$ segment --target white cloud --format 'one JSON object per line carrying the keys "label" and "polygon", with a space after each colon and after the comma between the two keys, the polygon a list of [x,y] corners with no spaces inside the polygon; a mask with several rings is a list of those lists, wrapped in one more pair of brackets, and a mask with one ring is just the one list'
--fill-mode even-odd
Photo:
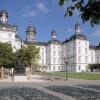
{"label": "white cloud", "polygon": [[49,10],[44,3],[40,2],[38,3],[37,3],[36,7],[40,10],[44,12],[48,12]]}
{"label": "white cloud", "polygon": [[44,3],[40,2],[38,2],[35,7],[34,9],[29,6],[24,7],[22,11],[23,11],[22,16],[23,17],[34,17],[38,15],[39,14],[41,13],[39,13],[40,11],[43,12],[47,13],[49,10]]}
{"label": "white cloud", "polygon": [[30,11],[25,13],[24,12],[23,17],[32,17],[36,16],[36,12],[34,11]]}
{"label": "white cloud", "polygon": [[31,8],[27,6],[28,7],[25,7],[23,11],[24,11],[24,12],[22,16],[25,17],[35,17],[37,15],[37,11],[32,9]]}

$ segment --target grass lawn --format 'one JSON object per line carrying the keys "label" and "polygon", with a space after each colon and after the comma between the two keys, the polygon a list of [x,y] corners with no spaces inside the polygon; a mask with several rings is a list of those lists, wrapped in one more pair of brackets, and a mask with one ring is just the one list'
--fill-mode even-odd
{"label": "grass lawn", "polygon": [[[68,78],[73,78],[80,79],[93,80],[100,80],[100,73],[91,73],[83,72],[79,73],[73,72],[69,72],[68,74]],[[66,76],[66,72],[40,72],[36,74],[40,74],[48,77],[60,77],[65,78]]]}

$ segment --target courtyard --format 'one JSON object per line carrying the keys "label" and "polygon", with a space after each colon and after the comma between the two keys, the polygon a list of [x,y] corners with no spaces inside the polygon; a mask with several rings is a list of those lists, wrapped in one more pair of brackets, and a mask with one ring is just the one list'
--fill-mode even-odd
{"label": "courtyard", "polygon": [[43,76],[39,75],[34,75],[34,79],[29,80],[25,81],[16,81],[16,82],[9,79],[5,80],[0,80],[0,100],[100,100],[100,80],[90,80],[80,79],[68,78],[68,80],[66,80],[63,78],[55,79],[57,78],[52,79],[54,78],[49,79]]}

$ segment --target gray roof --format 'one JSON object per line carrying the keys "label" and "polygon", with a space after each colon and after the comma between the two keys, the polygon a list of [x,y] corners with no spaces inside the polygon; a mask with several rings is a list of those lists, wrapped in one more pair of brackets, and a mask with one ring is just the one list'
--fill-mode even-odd
{"label": "gray roof", "polygon": [[78,39],[83,40],[87,40],[87,37],[82,34],[75,34],[71,36],[69,40],[73,40]]}
{"label": "gray roof", "polygon": [[1,23],[0,21],[0,29],[4,29],[2,28],[4,27],[9,30],[16,30],[17,28],[17,26],[16,25],[12,25],[7,23]]}
{"label": "gray roof", "polygon": [[61,43],[65,43],[69,41],[66,37],[66,40]]}
{"label": "gray roof", "polygon": [[45,46],[48,44],[45,42],[35,42],[36,45],[40,45]]}
{"label": "gray roof", "polygon": [[28,41],[23,41],[25,45],[26,43],[28,45],[29,44],[33,44],[41,46],[46,46],[48,44],[45,42],[40,42]]}
{"label": "gray roof", "polygon": [[100,50],[100,42],[98,46],[96,46],[90,45],[89,48],[95,50]]}
{"label": "gray roof", "polygon": [[27,28],[26,32],[35,32],[36,34],[36,30],[35,27],[34,27],[31,25],[30,24]]}
{"label": "gray roof", "polygon": [[22,41],[22,38],[18,35],[16,34],[15,36],[16,40]]}
{"label": "gray roof", "polygon": [[58,40],[56,39],[51,39],[48,43],[49,44],[57,44],[61,45],[63,43]]}

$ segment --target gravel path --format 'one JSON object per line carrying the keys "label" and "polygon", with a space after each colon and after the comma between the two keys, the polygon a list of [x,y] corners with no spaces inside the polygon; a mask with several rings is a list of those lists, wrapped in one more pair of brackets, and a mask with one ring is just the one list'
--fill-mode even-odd
{"label": "gravel path", "polygon": [[78,100],[100,100],[100,92],[93,91],[88,89],[81,88],[68,86],[49,86],[51,87],[46,87],[46,88],[54,91],[60,93],[71,96],[72,97],[77,99]]}
{"label": "gravel path", "polygon": [[0,100],[61,100],[61,99],[57,97],[50,94],[44,93],[44,92],[39,90],[35,88],[24,88],[26,87],[22,88],[15,87],[11,87],[9,88],[0,88]]}
{"label": "gravel path", "polygon": [[69,77],[68,81],[63,80],[65,79],[51,80],[47,80],[44,78],[39,77],[37,78],[33,78],[35,79],[25,82],[16,82],[9,80],[0,80],[0,100],[100,100],[100,80],[91,80],[74,79],[70,79]]}

